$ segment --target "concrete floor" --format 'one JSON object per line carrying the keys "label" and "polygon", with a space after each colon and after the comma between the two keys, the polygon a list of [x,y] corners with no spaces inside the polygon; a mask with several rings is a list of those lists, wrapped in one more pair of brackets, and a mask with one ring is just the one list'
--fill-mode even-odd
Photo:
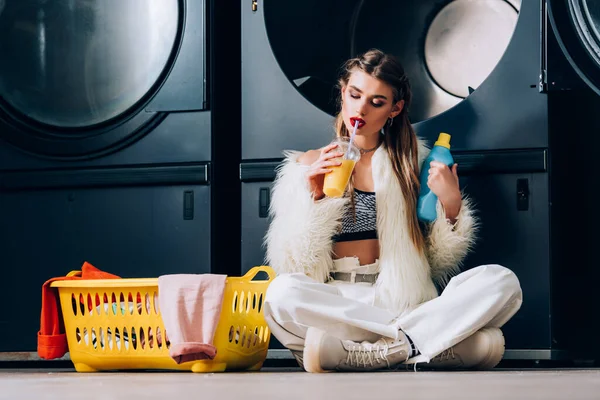
{"label": "concrete floor", "polygon": [[166,399],[182,400],[191,399],[216,399],[223,400],[258,399],[262,400],[281,399],[342,399],[346,400],[355,399],[366,400],[389,398],[461,400],[476,399],[558,399],[563,400],[600,399],[600,369],[566,370],[500,370],[489,372],[416,372],[411,371],[347,374],[310,374],[294,370],[264,369],[257,373],[194,374],[189,372],[78,373],[67,370],[0,370],[0,399],[58,399],[62,400],[99,399],[105,400]]}

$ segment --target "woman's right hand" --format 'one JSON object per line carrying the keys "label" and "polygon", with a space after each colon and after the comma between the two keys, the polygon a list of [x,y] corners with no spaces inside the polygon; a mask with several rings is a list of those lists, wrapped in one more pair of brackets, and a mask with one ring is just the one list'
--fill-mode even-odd
{"label": "woman's right hand", "polygon": [[306,174],[308,182],[309,188],[315,200],[319,200],[325,197],[323,190],[324,178],[326,173],[331,172],[330,167],[342,165],[341,160],[334,160],[343,156],[343,153],[333,151],[338,145],[334,143],[323,148],[318,154],[318,158],[310,164],[310,167]]}

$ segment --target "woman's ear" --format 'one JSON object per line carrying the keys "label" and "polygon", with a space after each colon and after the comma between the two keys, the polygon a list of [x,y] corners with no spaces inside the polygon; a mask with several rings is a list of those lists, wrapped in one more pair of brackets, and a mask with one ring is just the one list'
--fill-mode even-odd
{"label": "woman's ear", "polygon": [[399,114],[400,114],[403,109],[405,103],[404,100],[400,100],[393,106],[391,114],[391,117],[394,118]]}

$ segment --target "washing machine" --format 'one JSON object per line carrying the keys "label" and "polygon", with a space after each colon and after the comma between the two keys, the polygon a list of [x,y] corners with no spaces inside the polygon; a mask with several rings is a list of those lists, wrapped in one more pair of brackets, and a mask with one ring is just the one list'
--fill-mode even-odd
{"label": "washing machine", "polygon": [[596,316],[600,303],[595,293],[599,278],[597,246],[600,222],[594,193],[597,152],[600,147],[600,118],[598,114],[600,107],[600,2],[593,0],[549,0],[544,3],[542,34],[543,50],[542,57],[541,90],[548,97],[549,145],[551,180],[551,217],[553,229],[551,237],[552,275],[552,321],[553,345],[568,350],[570,358],[578,360],[598,360],[600,356],[600,346],[596,338],[600,325]]}
{"label": "washing machine", "polygon": [[[550,133],[549,102],[548,78],[551,74],[567,76],[571,63],[580,69],[570,75],[572,79],[597,84],[597,64],[587,58],[581,67],[574,54],[569,57],[569,43],[554,46],[550,63],[564,62],[561,66],[548,71],[548,35],[553,35],[553,24],[564,25],[573,35],[582,34],[573,27],[569,14],[562,15],[568,5],[587,4],[592,15],[598,15],[598,6],[590,0],[549,2],[562,14],[551,21],[551,9],[545,0],[457,0],[387,1],[311,0],[301,3],[256,0],[242,2],[242,162],[240,168],[242,199],[242,270],[246,270],[264,258],[263,238],[269,223],[268,212],[271,184],[284,149],[304,150],[321,147],[331,140],[337,99],[336,80],[340,66],[347,59],[374,47],[396,55],[405,67],[412,84],[414,101],[409,115],[418,135],[433,143],[440,132],[450,132],[462,188],[474,200],[482,223],[478,243],[464,264],[465,270],[481,264],[499,263],[513,270],[520,280],[524,294],[523,308],[503,328],[506,339],[505,359],[548,360],[568,357],[563,342],[557,340],[558,303],[569,295],[556,296],[557,235],[552,236],[558,228],[551,196],[561,192],[568,186],[551,183],[551,166],[562,161],[551,157]],[[588,40],[582,48],[589,50],[598,42]]]}
{"label": "washing machine", "polygon": [[[48,279],[81,268],[84,261],[123,277],[156,277],[168,273],[211,273],[217,209],[214,204],[228,204],[229,198],[217,200],[226,186],[219,177],[228,174],[215,165],[222,153],[220,143],[229,143],[228,135],[212,136],[214,127],[222,128],[218,105],[221,80],[227,91],[231,80],[221,78],[231,62],[220,58],[227,44],[222,34],[224,6],[208,0],[162,0],[158,2],[105,0],[0,0],[0,262],[4,276],[0,300],[5,306],[0,314],[0,352],[35,352],[40,313],[42,284]],[[231,182],[237,183],[237,163],[233,163]]]}

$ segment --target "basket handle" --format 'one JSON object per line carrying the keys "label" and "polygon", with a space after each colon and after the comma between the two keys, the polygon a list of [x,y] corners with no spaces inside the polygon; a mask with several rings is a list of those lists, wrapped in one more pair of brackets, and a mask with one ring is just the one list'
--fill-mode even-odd
{"label": "basket handle", "polygon": [[265,272],[268,276],[269,277],[269,281],[272,281],[276,276],[275,272],[271,267],[267,266],[255,266],[247,272],[244,276],[244,278],[250,281],[254,278],[255,278],[257,274],[261,272]]}

